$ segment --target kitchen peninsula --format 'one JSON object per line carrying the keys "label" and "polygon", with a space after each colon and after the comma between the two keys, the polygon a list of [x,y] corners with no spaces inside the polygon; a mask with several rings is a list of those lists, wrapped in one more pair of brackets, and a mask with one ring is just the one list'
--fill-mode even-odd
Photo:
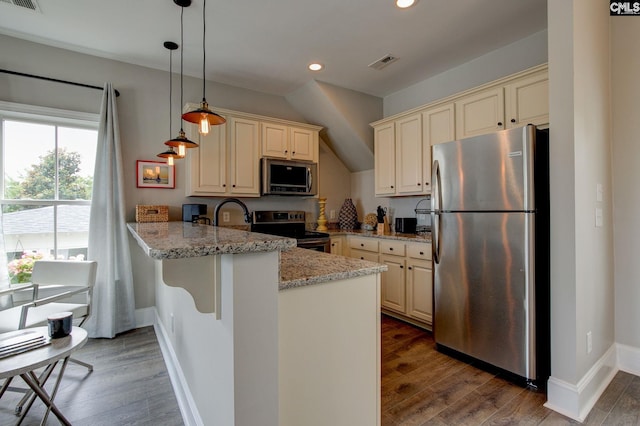
{"label": "kitchen peninsula", "polygon": [[374,263],[295,248],[295,239],[181,222],[161,223],[131,223],[128,227],[140,247],[154,263],[157,319],[156,330],[186,423],[232,425],[250,424],[273,425],[380,424],[380,336],[379,297],[380,273],[387,267]]}

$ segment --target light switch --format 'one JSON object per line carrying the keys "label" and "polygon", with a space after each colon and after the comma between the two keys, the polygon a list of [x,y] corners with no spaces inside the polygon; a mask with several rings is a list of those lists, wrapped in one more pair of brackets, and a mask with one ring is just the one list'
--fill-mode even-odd
{"label": "light switch", "polygon": [[595,226],[598,227],[602,227],[603,225],[603,210],[600,208],[596,208],[595,211]]}
{"label": "light switch", "polygon": [[603,185],[599,183],[596,186],[596,201],[598,202],[602,202],[603,200]]}

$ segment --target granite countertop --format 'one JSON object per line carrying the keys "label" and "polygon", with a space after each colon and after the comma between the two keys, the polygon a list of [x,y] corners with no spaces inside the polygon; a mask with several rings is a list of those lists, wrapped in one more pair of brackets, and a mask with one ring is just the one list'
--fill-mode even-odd
{"label": "granite countertop", "polygon": [[280,284],[279,289],[283,290],[315,284],[373,274],[386,271],[388,266],[382,264],[305,249],[296,248],[292,250],[280,252]]}
{"label": "granite countertop", "polygon": [[378,234],[377,231],[357,230],[344,230],[331,230],[327,231],[331,236],[350,235],[355,235],[374,238],[398,240],[413,242],[431,243],[431,233],[421,234],[417,234],[397,233],[393,232],[385,234]]}
{"label": "granite countertop", "polygon": [[212,255],[287,250],[296,247],[296,239],[250,232],[228,228],[174,221],[175,222],[131,223],[127,225],[131,233],[148,256],[154,259],[172,259],[196,257]]}

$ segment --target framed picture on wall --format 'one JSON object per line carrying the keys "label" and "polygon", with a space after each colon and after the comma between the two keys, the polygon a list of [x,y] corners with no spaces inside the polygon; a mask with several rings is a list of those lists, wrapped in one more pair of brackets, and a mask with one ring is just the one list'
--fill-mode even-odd
{"label": "framed picture on wall", "polygon": [[175,188],[175,166],[170,166],[164,162],[137,160],[136,164],[137,188],[162,188],[171,189]]}

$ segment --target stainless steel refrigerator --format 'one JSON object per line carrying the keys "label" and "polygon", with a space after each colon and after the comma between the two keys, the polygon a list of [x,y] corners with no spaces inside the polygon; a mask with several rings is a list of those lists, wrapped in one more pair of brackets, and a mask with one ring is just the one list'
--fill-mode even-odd
{"label": "stainless steel refrigerator", "polygon": [[549,194],[548,169],[548,132],[527,126],[432,146],[432,230],[434,297],[434,338],[439,349],[466,355],[517,375],[533,385],[544,385],[549,374]]}

